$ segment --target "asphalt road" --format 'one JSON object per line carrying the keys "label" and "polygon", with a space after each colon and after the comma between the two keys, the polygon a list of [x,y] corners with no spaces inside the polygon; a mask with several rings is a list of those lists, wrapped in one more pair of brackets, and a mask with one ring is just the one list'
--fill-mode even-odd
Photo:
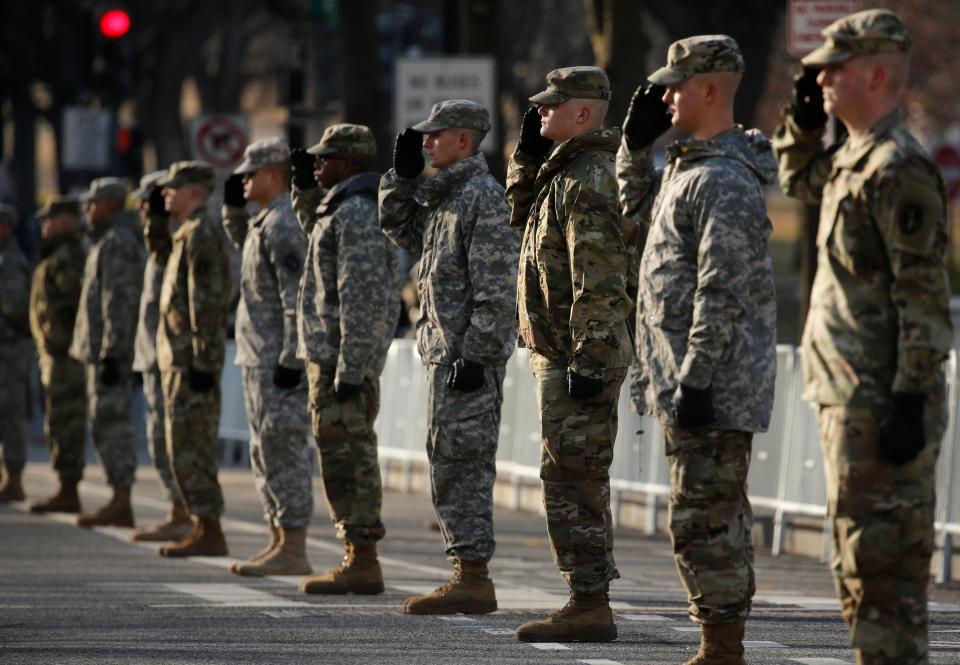
{"label": "asphalt road", "polygon": [[[620,637],[610,644],[531,645],[516,641],[514,627],[564,605],[566,590],[551,560],[542,516],[498,510],[496,516],[498,551],[491,564],[501,610],[489,616],[413,617],[399,613],[404,597],[432,589],[450,574],[439,533],[424,526],[433,513],[428,496],[388,493],[384,499],[384,519],[389,533],[380,546],[387,589],[381,596],[318,597],[298,594],[296,577],[240,578],[227,571],[231,562],[256,554],[267,540],[250,472],[232,469],[222,473],[228,510],[224,525],[232,555],[225,558],[170,560],[157,556],[156,547],[130,543],[128,529],[77,529],[71,516],[31,516],[24,505],[0,507],[0,664],[41,663],[358,663],[508,663],[613,665],[682,663],[695,653],[699,632],[686,616],[684,595],[673,567],[668,540],[625,530],[618,531],[617,560],[622,576],[611,588]],[[820,562],[800,557],[759,554],[757,562],[758,593],[747,631],[747,659],[752,663],[797,663],[831,665],[854,662],[845,628],[839,617],[829,575]],[[937,586],[932,592],[931,663],[960,663],[960,586]],[[343,550],[333,535],[317,483],[317,509],[308,541],[309,555],[316,572],[337,564]],[[165,511],[154,472],[142,467],[134,490],[136,519],[142,524],[160,519]],[[54,490],[54,476],[43,463],[29,464],[25,488],[33,500]],[[98,467],[90,467],[80,492],[86,508],[97,507],[108,494]]]}

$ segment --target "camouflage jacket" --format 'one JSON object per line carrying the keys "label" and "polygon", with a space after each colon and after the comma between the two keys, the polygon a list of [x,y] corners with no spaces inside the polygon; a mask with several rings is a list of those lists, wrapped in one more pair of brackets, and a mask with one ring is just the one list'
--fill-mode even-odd
{"label": "camouflage jacket", "polygon": [[508,225],[509,213],[501,187],[489,173],[484,155],[478,153],[441,170],[432,177],[401,178],[391,169],[381,178],[379,191],[380,221],[384,233],[399,246],[420,255],[417,284],[420,303],[420,315],[417,326],[419,352],[424,363],[449,364],[461,355],[469,360],[491,366],[503,365],[513,352],[516,336],[514,305],[519,237]]}
{"label": "camouflage jacket", "polygon": [[82,362],[95,362],[110,357],[129,364],[133,357],[138,307],[141,292],[145,258],[145,252],[136,215],[129,211],[120,211],[91,232],[94,244],[86,258],[82,288],[70,352],[71,356]]}
{"label": "camouflage jacket", "polygon": [[298,367],[302,364],[297,357],[297,294],[306,252],[306,238],[298,225],[288,194],[284,191],[251,218],[243,208],[223,206],[223,224],[228,236],[242,252],[240,294],[235,323],[236,364],[242,366],[272,366]]}
{"label": "camouflage jacket", "polygon": [[768,240],[772,227],[766,213],[764,187],[776,182],[776,166],[769,141],[757,131],[736,127],[708,140],[677,141],[668,148],[667,163],[662,172],[654,170],[651,149],[630,151],[623,141],[617,159],[618,178],[627,213],[651,220],[640,266],[636,333],[641,382],[645,395],[645,411],[667,425],[675,425],[670,401],[679,383],[702,389],[711,386],[716,429],[756,432],[767,430],[772,412],[776,366],[776,305],[772,263]]}
{"label": "camouflage jacket", "polygon": [[628,367],[633,354],[627,319],[634,304],[628,291],[627,272],[636,250],[635,233],[623,224],[618,210],[614,158],[620,136],[618,129],[601,129],[581,135],[558,145],[543,163],[518,150],[509,161],[507,198],[512,206],[511,226],[525,226],[518,279],[517,306],[521,343],[534,352],[556,362],[564,363],[581,375],[600,378],[606,369]]}
{"label": "camouflage jacket", "polygon": [[8,237],[0,241],[0,301],[0,346],[9,350],[13,344],[19,354],[20,343],[30,339],[29,302],[31,271],[30,265],[17,244],[16,235],[12,232]]}
{"label": "camouflage jacket", "polygon": [[66,356],[71,345],[82,285],[86,253],[85,241],[80,231],[62,234],[50,243],[49,252],[38,264],[34,272],[30,294],[30,325],[37,352],[52,356]]}
{"label": "camouflage jacket", "polygon": [[202,206],[192,216],[173,230],[171,253],[165,268],[160,295],[159,308],[160,321],[157,336],[157,359],[160,370],[172,367],[192,367],[201,371],[219,373],[222,369],[225,351],[225,326],[231,289],[230,260],[227,247],[227,240],[220,226]]}
{"label": "camouflage jacket", "polygon": [[367,378],[376,380],[382,371],[398,319],[401,281],[398,251],[380,231],[376,200],[379,175],[370,172],[353,176],[326,192],[316,189],[297,192],[298,217],[303,228],[311,228],[306,262],[298,299],[297,322],[300,335],[299,356],[336,370],[336,379],[357,385]]}
{"label": "camouflage jacket", "polygon": [[169,219],[165,216],[149,216],[144,229],[144,239],[149,251],[144,270],[143,283],[135,342],[133,370],[140,372],[148,371],[157,364],[156,351],[156,336],[159,323],[159,299],[165,266],[170,253]]}
{"label": "camouflage jacket", "polygon": [[851,140],[827,150],[821,147],[821,132],[802,131],[790,117],[778,128],[774,144],[779,160],[781,184],[787,194],[821,206],[818,231],[818,263],[803,338],[803,360],[806,383],[805,398],[824,404],[884,404],[891,392],[932,393],[942,382],[941,365],[952,343],[952,328],[949,312],[949,285],[944,261],[947,239],[945,190],[940,172],[904,125],[898,110],[879,121],[864,140]]}

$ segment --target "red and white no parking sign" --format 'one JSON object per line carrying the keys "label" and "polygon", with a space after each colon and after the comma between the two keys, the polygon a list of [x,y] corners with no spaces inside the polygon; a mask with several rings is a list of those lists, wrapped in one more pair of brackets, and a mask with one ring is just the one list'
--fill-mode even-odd
{"label": "red and white no parking sign", "polygon": [[191,151],[195,159],[206,161],[217,169],[231,169],[240,162],[249,141],[249,135],[246,118],[238,115],[205,115],[194,119],[190,125]]}

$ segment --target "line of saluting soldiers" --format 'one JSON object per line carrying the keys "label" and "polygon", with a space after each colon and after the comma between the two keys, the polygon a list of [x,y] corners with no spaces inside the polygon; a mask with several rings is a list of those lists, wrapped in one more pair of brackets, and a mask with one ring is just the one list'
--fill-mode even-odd
{"label": "line of saluting soldiers", "polygon": [[[236,323],[236,362],[242,366],[254,474],[271,537],[262,553],[231,568],[238,575],[298,574],[306,594],[381,593],[384,587],[375,544],[385,535],[374,423],[379,403],[378,382],[394,328],[400,284],[398,245],[419,256],[419,352],[429,372],[428,451],[432,497],[454,574],[432,593],[407,599],[402,609],[409,614],[488,613],[498,608],[487,565],[493,554],[492,494],[505,364],[518,340],[530,353],[542,425],[541,472],[548,530],[556,564],[571,589],[571,602],[548,617],[517,628],[523,641],[609,641],[617,636],[608,600],[609,582],[617,578],[608,495],[619,390],[633,358],[638,360],[636,405],[663,425],[671,471],[670,526],[677,566],[703,639],[693,663],[744,663],[742,639],[755,588],[747,478],[753,433],[769,426],[775,371],[775,298],[763,188],[779,180],[788,194],[821,204],[818,269],[803,344],[808,398],[818,404],[834,547],[832,570],[859,663],[923,663],[927,657],[927,587],[933,542],[934,466],[946,422],[942,365],[951,341],[945,268],[945,199],[941,176],[903,124],[898,109],[909,62],[910,34],[892,12],[871,9],[842,19],[824,30],[825,45],[809,55],[774,142],[733,122],[733,100],[745,66],[736,42],[723,34],[692,37],[671,44],[667,60],[634,95],[622,130],[603,127],[611,90],[604,71],[588,66],[554,70],[524,117],[505,192],[489,173],[479,146],[490,126],[488,109],[464,99],[437,103],[429,118],[397,136],[391,169],[382,177],[370,171],[377,150],[368,127],[333,124],[311,150],[291,150],[278,138],[254,143],[224,188],[223,226],[206,213],[214,172],[203,162],[179,162],[140,181],[140,224],[123,209],[127,189],[115,178],[95,180],[82,201],[94,246],[87,252],[80,228],[81,201],[59,196],[40,213],[45,253],[28,288],[29,268],[9,237],[2,246],[3,376],[25,373],[26,293],[46,398],[45,431],[62,489],[31,510],[80,512],[77,484],[83,471],[83,385],[95,443],[114,494],[108,505],[78,518],[79,525],[133,526],[130,493],[135,467],[129,411],[132,371],[142,372],[149,416],[147,439],[172,507],[166,522],[133,532],[134,541],[174,541],[159,552],[168,557],[226,555],[216,461],[220,374],[230,285],[227,237],[242,250],[241,294]],[[310,423],[320,452],[326,499],[347,553],[339,567],[313,577],[304,544],[312,511]],[[3,380],[4,500],[22,500],[23,424],[14,417],[24,391]],[[668,146],[666,167],[653,169],[652,143],[673,124],[691,136]],[[844,122],[850,135],[840,145],[821,146],[828,111]],[[15,219],[4,209],[0,233],[8,236]],[[261,210],[251,218],[244,208],[252,200]],[[424,151],[436,173],[424,176]]]}

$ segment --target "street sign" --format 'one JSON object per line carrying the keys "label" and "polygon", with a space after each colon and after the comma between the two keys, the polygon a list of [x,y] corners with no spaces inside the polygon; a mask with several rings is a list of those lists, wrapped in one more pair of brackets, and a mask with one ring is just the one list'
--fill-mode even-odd
{"label": "street sign", "polygon": [[493,126],[480,146],[483,151],[490,152],[495,150],[497,96],[495,92],[495,63],[493,57],[479,56],[463,57],[401,57],[396,60],[395,75],[394,122],[397,132],[425,120],[434,104],[448,99],[466,99],[478,102],[487,108],[490,113]]}
{"label": "street sign", "polygon": [[943,144],[933,151],[933,158],[935,162],[941,170],[946,186],[948,201],[954,201],[960,193],[960,151],[957,146],[949,144]]}
{"label": "street sign", "polygon": [[230,169],[239,164],[249,140],[248,122],[245,116],[216,114],[200,116],[189,123],[190,148],[193,158],[205,161],[217,169]]}
{"label": "street sign", "polygon": [[821,31],[835,21],[860,9],[860,4],[858,0],[790,0],[788,15],[788,52],[795,56],[804,56],[822,45]]}
{"label": "street sign", "polygon": [[109,110],[75,106],[65,107],[63,114],[63,142],[61,159],[63,168],[67,170],[104,171],[109,168],[113,138],[112,127],[112,115]]}

